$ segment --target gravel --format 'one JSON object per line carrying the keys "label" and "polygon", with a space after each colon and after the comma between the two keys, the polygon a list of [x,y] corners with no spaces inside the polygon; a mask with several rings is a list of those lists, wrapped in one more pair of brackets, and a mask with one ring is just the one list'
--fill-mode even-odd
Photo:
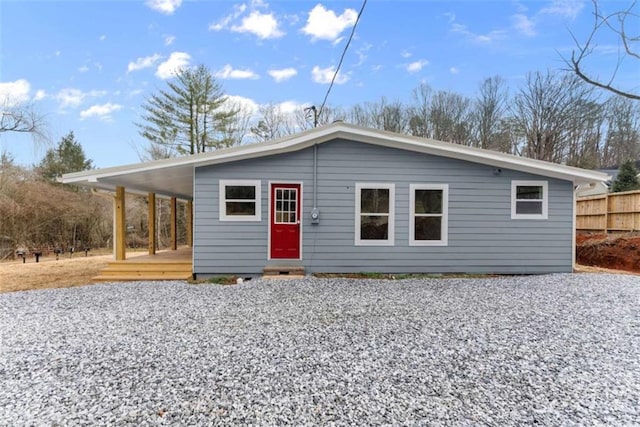
{"label": "gravel", "polygon": [[552,275],[485,278],[404,280],[398,281],[306,278],[280,281],[251,280],[240,285],[192,285],[181,282],[149,282],[105,284],[74,288],[0,294],[0,425],[340,425],[640,425],[640,281],[638,276],[582,274]]}

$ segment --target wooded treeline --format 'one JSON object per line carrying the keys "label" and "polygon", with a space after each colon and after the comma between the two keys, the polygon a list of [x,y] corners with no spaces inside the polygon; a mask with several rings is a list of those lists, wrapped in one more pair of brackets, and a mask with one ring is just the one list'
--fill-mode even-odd
{"label": "wooded treeline", "polygon": [[[591,169],[619,165],[627,160],[640,158],[640,103],[624,97],[607,95],[569,73],[535,72],[529,74],[519,87],[511,89],[501,77],[491,77],[480,83],[475,97],[468,97],[452,91],[434,89],[425,82],[414,89],[410,102],[391,101],[385,96],[374,102],[353,105],[350,109],[326,108],[319,113],[318,122],[322,125],[338,120],[367,127],[504,152],[527,157]],[[308,113],[284,114],[275,104],[261,108],[261,117],[251,131],[251,136],[261,142],[313,127]]]}

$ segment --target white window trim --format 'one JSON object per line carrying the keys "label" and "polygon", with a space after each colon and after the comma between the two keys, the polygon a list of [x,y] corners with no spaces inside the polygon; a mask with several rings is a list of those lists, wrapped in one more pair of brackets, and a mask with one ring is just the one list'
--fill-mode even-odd
{"label": "white window trim", "polygon": [[[250,221],[257,222],[261,221],[261,180],[219,180],[219,221],[246,222]],[[227,200],[225,197],[225,186],[254,186],[256,195],[255,200],[256,206],[255,215],[240,216],[236,215],[226,215],[226,204]]]}
{"label": "white window trim", "polygon": [[[355,183],[355,190],[356,194],[355,201],[355,246],[394,246],[395,242],[395,184],[389,183]],[[389,202],[388,227],[388,239],[384,240],[361,240],[361,226],[360,222],[361,216],[361,189],[389,189]]]}
{"label": "white window trim", "polygon": [[[513,180],[511,183],[511,219],[525,219],[544,220],[548,219],[548,201],[549,197],[548,186],[548,181],[520,180]],[[542,206],[542,214],[519,214],[516,212],[517,192],[517,186],[541,186],[543,191]]]}
{"label": "white window trim", "polygon": [[[409,246],[448,246],[448,198],[449,188],[448,184],[410,184],[410,199],[409,222]],[[441,240],[415,240],[415,190],[442,190],[442,203]],[[420,214],[420,216],[438,216],[436,215],[424,215]]]}

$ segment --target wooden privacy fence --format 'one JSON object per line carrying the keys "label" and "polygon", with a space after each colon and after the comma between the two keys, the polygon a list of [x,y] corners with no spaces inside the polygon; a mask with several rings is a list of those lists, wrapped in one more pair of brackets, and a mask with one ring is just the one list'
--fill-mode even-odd
{"label": "wooden privacy fence", "polygon": [[634,191],[615,193],[611,193],[594,196],[583,197],[577,199],[576,218],[576,230],[581,231],[625,232],[634,231],[640,231],[640,190]]}

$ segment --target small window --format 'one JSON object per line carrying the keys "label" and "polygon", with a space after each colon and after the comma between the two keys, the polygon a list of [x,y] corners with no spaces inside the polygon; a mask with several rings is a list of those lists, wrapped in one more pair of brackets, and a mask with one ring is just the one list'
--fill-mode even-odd
{"label": "small window", "polygon": [[446,246],[448,243],[448,185],[426,184],[410,184],[410,246]]}
{"label": "small window", "polygon": [[511,219],[548,219],[548,185],[547,181],[512,181],[511,214]]}
{"label": "small window", "polygon": [[261,188],[260,181],[256,180],[220,180],[220,221],[261,221]]}
{"label": "small window", "polygon": [[394,243],[394,184],[356,184],[356,214],[355,245],[373,245],[392,246]]}

